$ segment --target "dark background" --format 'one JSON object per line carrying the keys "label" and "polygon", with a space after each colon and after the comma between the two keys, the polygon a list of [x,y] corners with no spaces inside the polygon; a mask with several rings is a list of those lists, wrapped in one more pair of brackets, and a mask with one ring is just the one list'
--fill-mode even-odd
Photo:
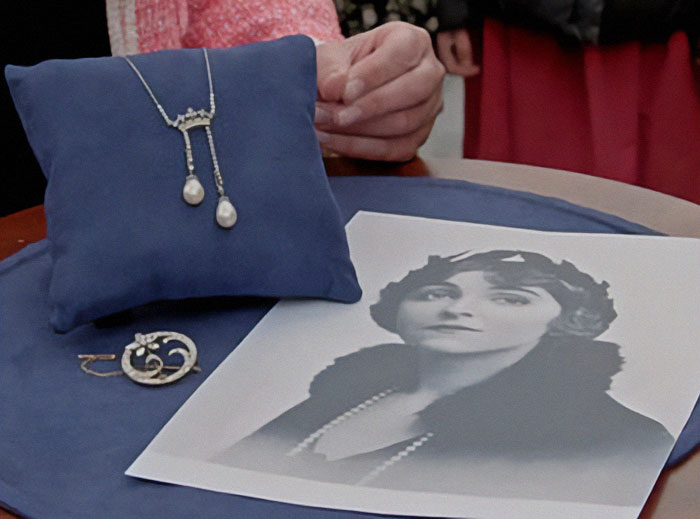
{"label": "dark background", "polygon": [[[5,64],[32,65],[44,60],[58,58],[73,58],[111,55],[110,51],[104,2],[100,0],[73,0],[66,2],[51,2],[43,0],[0,1],[0,64],[4,70]],[[27,141],[18,116],[14,108],[3,74],[0,89],[0,100],[5,130],[1,139],[0,194],[0,217],[43,202],[43,195],[46,184],[43,175]]]}

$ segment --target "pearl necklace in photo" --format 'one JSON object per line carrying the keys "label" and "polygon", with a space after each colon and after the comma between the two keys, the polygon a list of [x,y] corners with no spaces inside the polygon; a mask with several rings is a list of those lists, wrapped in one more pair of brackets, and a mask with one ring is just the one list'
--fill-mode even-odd
{"label": "pearl necklace in photo", "polygon": [[200,204],[204,197],[204,189],[194,171],[195,169],[191,145],[188,130],[203,126],[206,132],[213,166],[213,175],[219,198],[216,211],[216,220],[219,226],[226,229],[233,227],[237,219],[237,212],[224,191],[223,182],[216,155],[212,131],[210,126],[216,111],[214,91],[207,49],[203,48],[209,87],[209,96],[210,104],[209,111],[202,109],[196,111],[190,107],[185,114],[180,114],[173,120],[169,118],[141,73],[129,57],[124,56],[124,58],[140,80],[167,125],[182,132],[185,143],[185,149],[187,173],[183,190],[183,197],[186,203],[193,206]]}

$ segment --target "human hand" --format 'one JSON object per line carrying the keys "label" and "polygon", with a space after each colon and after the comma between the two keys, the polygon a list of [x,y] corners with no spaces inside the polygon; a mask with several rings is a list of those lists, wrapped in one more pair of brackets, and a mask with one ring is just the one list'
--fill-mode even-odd
{"label": "human hand", "polygon": [[470,38],[466,29],[456,29],[458,30],[439,32],[437,35],[437,47],[439,59],[440,59],[449,73],[463,76],[465,78],[477,75],[480,71],[479,66],[475,65],[473,58],[473,52]]}
{"label": "human hand", "polygon": [[317,47],[317,74],[318,96],[315,121],[318,137],[323,147],[347,156],[373,160],[403,161],[412,159],[418,147],[424,143],[442,106],[442,83],[445,71],[433,52],[430,37],[425,30],[403,22],[392,22],[342,41],[322,44]]}

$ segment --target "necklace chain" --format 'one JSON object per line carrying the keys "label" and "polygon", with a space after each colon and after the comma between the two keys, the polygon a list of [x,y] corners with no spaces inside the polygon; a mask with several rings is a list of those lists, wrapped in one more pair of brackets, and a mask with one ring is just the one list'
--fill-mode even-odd
{"label": "necklace chain", "polygon": [[[178,127],[178,123],[177,119],[173,120],[169,118],[167,114],[143,76],[140,71],[128,56],[123,56],[123,57],[135,73],[145,88],[167,125],[176,128]],[[215,100],[215,96],[207,48],[202,48],[205,60],[209,90],[209,96],[210,108],[209,112],[212,118],[214,117],[216,109]]]}
{"label": "necklace chain", "polygon": [[174,128],[182,132],[184,139],[187,174],[185,186],[183,190],[183,197],[189,205],[198,205],[204,197],[204,191],[196,175],[189,133],[190,129],[204,127],[207,137],[213,168],[213,176],[219,199],[216,214],[217,223],[224,228],[231,228],[237,220],[237,212],[224,192],[224,185],[217,158],[211,124],[216,112],[215,96],[207,48],[202,48],[206,67],[209,90],[209,111],[201,110],[195,111],[190,107],[185,114],[180,114],[174,119],[170,118],[140,71],[128,56],[123,56],[144,87],[167,126]]}

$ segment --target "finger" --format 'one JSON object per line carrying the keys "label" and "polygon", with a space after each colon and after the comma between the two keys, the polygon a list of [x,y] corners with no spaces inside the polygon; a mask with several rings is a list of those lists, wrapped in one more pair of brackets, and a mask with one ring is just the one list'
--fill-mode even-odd
{"label": "finger", "polygon": [[377,160],[399,162],[411,160],[415,155],[418,147],[426,141],[434,121],[431,121],[414,133],[393,138],[387,138],[332,134],[316,131],[318,138],[323,147],[349,157],[371,160]]}
{"label": "finger", "polygon": [[464,69],[461,75],[466,78],[472,77],[478,75],[480,72],[480,67],[477,65],[472,65],[474,64],[470,65],[466,65],[466,66],[462,68]]}
{"label": "finger", "polygon": [[[430,38],[426,30],[401,22],[392,22],[383,25],[376,29],[363,34],[365,38],[361,47],[363,50],[361,54],[355,54],[348,75],[348,83],[342,98],[345,104],[349,104],[369,92],[399,77],[420,64],[427,51],[432,52]],[[371,49],[368,53],[363,49]]]}
{"label": "finger", "polygon": [[347,82],[347,75],[350,65],[350,50],[343,46],[344,41],[332,42],[322,44],[317,47],[317,86],[319,99],[327,101],[340,101],[345,90]]}
{"label": "finger", "polygon": [[445,68],[447,73],[459,75],[463,75],[463,68],[457,61],[454,54],[452,49],[450,49],[444,60],[441,54],[441,61]]}
{"label": "finger", "polygon": [[455,31],[454,38],[454,45],[456,52],[457,59],[461,62],[473,62],[472,47],[470,38],[466,30]]}
{"label": "finger", "polygon": [[459,63],[460,75],[467,77],[472,76],[479,73],[480,68],[474,63],[473,50],[470,37],[466,30],[459,30],[454,35],[454,45],[458,63]]}
{"label": "finger", "polygon": [[333,121],[334,113],[342,109],[342,105],[335,103],[328,103],[321,101],[317,101],[315,104],[314,125],[320,129],[331,129]]}
{"label": "finger", "polygon": [[441,89],[442,81],[444,77],[444,67],[434,58],[430,60],[423,60],[419,66],[387,83],[373,90],[339,112],[334,115],[334,123],[340,127],[346,127],[352,124],[389,113],[405,109],[418,104],[431,97],[435,90]]}
{"label": "finger", "polygon": [[453,49],[453,39],[450,33],[439,33],[437,41],[438,52],[439,58],[449,73],[455,74],[459,67],[458,66]]}
{"label": "finger", "polygon": [[432,96],[423,102],[407,109],[391,113],[343,128],[334,127],[332,123],[333,113],[341,109],[343,105],[334,105],[323,103],[317,103],[317,115],[321,112],[325,112],[325,116],[316,118],[315,125],[317,129],[328,132],[351,135],[360,135],[376,137],[395,137],[413,133],[437,116],[442,108],[442,91],[439,89],[434,92]]}
{"label": "finger", "polygon": [[445,31],[437,34],[436,42],[438,50],[440,55],[445,54],[452,54],[452,48],[454,44],[454,37],[452,31]]}

